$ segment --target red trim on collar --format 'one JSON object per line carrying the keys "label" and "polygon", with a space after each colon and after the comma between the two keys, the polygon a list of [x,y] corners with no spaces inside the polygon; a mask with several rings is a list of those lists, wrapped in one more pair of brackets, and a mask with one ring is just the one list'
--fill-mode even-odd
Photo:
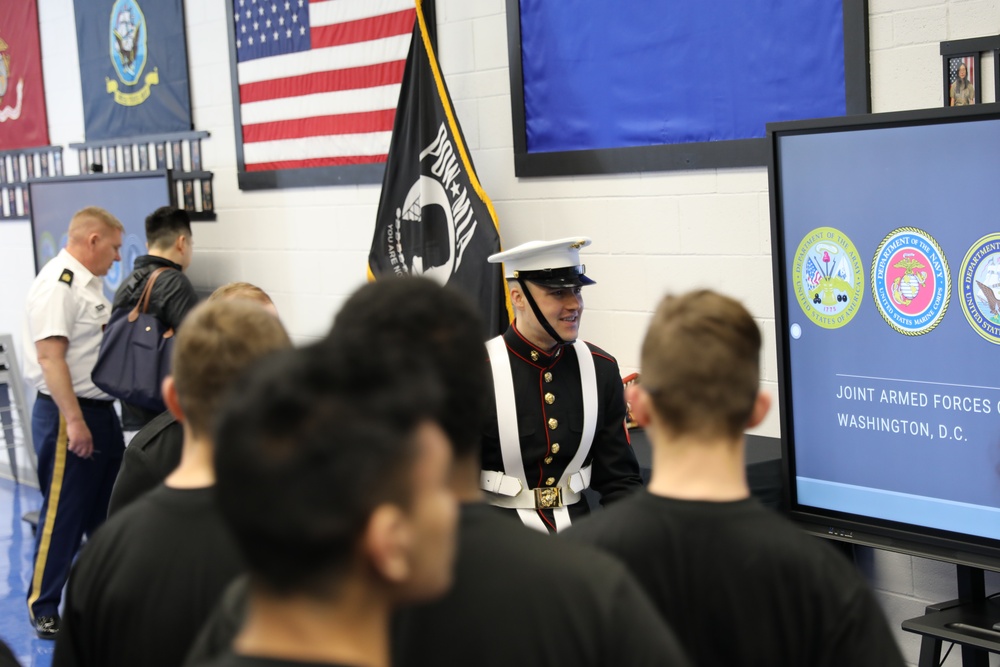
{"label": "red trim on collar", "polygon": [[512,324],[511,327],[516,335],[526,344],[536,351],[541,355],[552,356],[552,354],[546,352],[529,340],[517,329],[516,324]]}
{"label": "red trim on collar", "polygon": [[560,346],[558,346],[550,353],[544,351],[526,338],[517,328],[515,324],[511,324],[510,328],[519,341],[529,348],[529,357],[530,351],[534,351],[538,353],[539,358],[536,362],[522,354],[511,346],[510,342],[505,339],[505,344],[510,353],[525,362],[539,369],[549,369],[553,366],[566,355],[559,353]]}
{"label": "red trim on collar", "polygon": [[515,350],[508,345],[507,344],[507,348],[509,352],[526,363],[540,369],[545,368],[536,362],[532,361],[528,358],[523,357]]}

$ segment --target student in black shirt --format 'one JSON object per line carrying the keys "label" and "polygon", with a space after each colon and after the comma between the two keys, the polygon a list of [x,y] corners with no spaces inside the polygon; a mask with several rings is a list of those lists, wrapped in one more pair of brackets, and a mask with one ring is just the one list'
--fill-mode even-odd
{"label": "student in black shirt", "polygon": [[159,486],[108,520],[83,549],[70,576],[62,627],[57,642],[52,665],[174,667],[182,662],[196,633],[228,583],[242,571],[242,560],[215,506],[212,428],[220,402],[239,374],[268,353],[291,345],[281,322],[255,303],[217,302],[202,305],[194,310],[177,336],[172,377],[165,382],[165,398],[170,411],[184,427],[184,446],[179,467]]}
{"label": "student in black shirt", "polygon": [[[342,665],[389,667],[389,621],[393,609],[401,604],[441,594],[451,583],[457,504],[446,484],[451,458],[446,436],[432,418],[438,411],[440,391],[431,375],[419,371],[419,362],[400,350],[357,356],[329,346],[314,346],[279,354],[256,367],[220,420],[216,458],[218,502],[246,560],[249,576],[247,618],[229,651],[210,664],[215,666]],[[389,367],[393,373],[371,373]],[[391,363],[382,367],[383,353]]]}
{"label": "student in black shirt", "polygon": [[184,438],[182,425],[169,411],[165,411],[146,424],[132,439],[125,451],[121,467],[118,472],[108,507],[108,517],[112,516],[143,495],[160,485],[180,462]]}
{"label": "student in black shirt", "polygon": [[563,534],[566,539],[597,546],[622,560],[652,597],[663,618],[673,627],[696,664],[702,667],[895,667],[903,664],[899,650],[872,593],[849,561],[816,538],[808,536],[749,496],[744,464],[744,429],[759,424],[769,409],[770,397],[759,390],[760,331],[749,313],[736,301],[709,291],[699,291],[679,297],[666,297],[655,314],[642,346],[641,385],[629,388],[628,396],[634,418],[646,429],[653,448],[653,471],[648,489],[577,524]]}
{"label": "student in black shirt", "polygon": [[[136,499],[160,484],[179,465],[183,443],[183,428],[168,410],[149,421],[133,438],[125,452],[114,486],[108,508],[108,516],[113,515]],[[232,282],[219,287],[208,297],[207,302],[226,300],[243,300],[258,303],[267,311],[277,318],[278,314],[271,298],[259,287],[245,282]]]}

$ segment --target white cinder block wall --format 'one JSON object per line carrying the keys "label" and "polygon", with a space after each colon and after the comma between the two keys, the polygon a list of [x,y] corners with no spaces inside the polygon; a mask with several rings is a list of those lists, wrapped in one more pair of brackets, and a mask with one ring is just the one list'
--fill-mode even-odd
{"label": "white cinder block wall", "polygon": [[[657,300],[666,292],[708,285],[746,301],[766,334],[762,383],[775,393],[777,373],[770,266],[767,180],[764,168],[521,180],[514,177],[504,0],[437,0],[440,61],[482,182],[495,203],[507,247],[530,239],[585,234],[595,239],[584,260],[601,285],[588,290],[584,336],[616,354],[625,374],[637,369],[641,335]],[[215,172],[218,222],[195,225],[197,255],[190,274],[197,288],[208,290],[227,281],[246,280],[260,285],[272,295],[293,337],[301,343],[323,334],[346,296],[363,281],[379,188],[372,185],[242,193],[237,186],[224,0],[185,0],[194,126],[213,135],[203,145],[205,167]],[[939,42],[1000,33],[1000,4],[994,0],[869,0],[873,111],[880,112],[939,106],[941,102]],[[38,0],[51,142],[64,145],[85,138],[72,0]],[[953,566],[879,551],[862,550],[861,560],[894,627],[907,617],[919,615],[927,603],[955,597]],[[20,335],[24,296],[33,273],[29,228],[24,222],[0,222],[0,331]],[[898,632],[908,662],[917,664],[918,638]],[[984,100],[994,100],[991,57],[983,61]],[[778,437],[777,409],[757,432]],[[76,169],[77,160],[67,152],[66,169]],[[1000,577],[988,581],[990,591],[1000,589]],[[947,664],[960,665],[955,651]]]}

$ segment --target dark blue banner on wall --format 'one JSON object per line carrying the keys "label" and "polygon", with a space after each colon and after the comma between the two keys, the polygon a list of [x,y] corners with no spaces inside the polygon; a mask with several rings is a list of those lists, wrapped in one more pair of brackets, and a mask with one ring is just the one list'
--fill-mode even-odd
{"label": "dark blue banner on wall", "polygon": [[87,141],[192,130],[184,22],[182,0],[75,0],[75,9]]}
{"label": "dark blue banner on wall", "polygon": [[520,0],[520,27],[527,151],[533,153],[763,138],[767,122],[845,115],[846,110],[843,0],[718,0],[709,4],[677,0],[619,0],[599,2],[576,0]]}

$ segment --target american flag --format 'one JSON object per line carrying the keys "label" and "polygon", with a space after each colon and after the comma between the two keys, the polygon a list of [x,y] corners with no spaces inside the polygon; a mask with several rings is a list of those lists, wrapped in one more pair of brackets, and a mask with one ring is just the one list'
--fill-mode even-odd
{"label": "american flag", "polygon": [[385,162],[415,17],[414,0],[233,0],[239,104],[245,171],[258,171],[363,164]]}
{"label": "american flag", "polygon": [[958,77],[958,70],[961,65],[965,63],[967,70],[967,77],[970,82],[976,82],[975,66],[976,56],[967,56],[965,57],[957,57],[949,59],[949,79],[950,83],[954,83]]}

